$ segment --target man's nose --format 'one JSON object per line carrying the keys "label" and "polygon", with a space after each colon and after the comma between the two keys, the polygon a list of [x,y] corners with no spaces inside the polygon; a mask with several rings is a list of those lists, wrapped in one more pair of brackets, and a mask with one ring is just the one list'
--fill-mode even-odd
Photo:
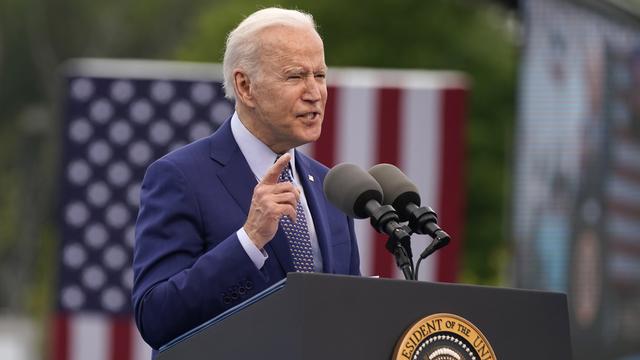
{"label": "man's nose", "polygon": [[303,96],[303,100],[312,102],[316,102],[321,100],[322,95],[321,88],[325,85],[320,83],[321,80],[316,78],[314,75],[312,75],[305,78],[305,90]]}

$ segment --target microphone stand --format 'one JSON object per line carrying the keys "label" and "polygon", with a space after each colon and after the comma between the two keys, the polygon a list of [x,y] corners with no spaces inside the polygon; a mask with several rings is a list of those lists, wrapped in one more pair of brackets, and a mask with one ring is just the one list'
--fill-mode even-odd
{"label": "microphone stand", "polygon": [[406,226],[402,226],[401,229],[408,235],[405,237],[399,238],[392,236],[389,237],[386,243],[386,249],[394,255],[396,261],[396,265],[401,269],[406,280],[413,280],[417,273],[414,273],[414,268],[412,260],[413,257],[410,242],[411,229]]}
{"label": "microphone stand", "polygon": [[[431,208],[419,208],[414,205],[409,208],[410,214],[409,225],[399,225],[399,217],[392,205],[381,205],[375,200],[370,200],[365,205],[367,214],[369,214],[371,225],[379,232],[389,235],[385,246],[388,251],[393,254],[397,265],[401,270],[406,280],[418,280],[418,273],[421,262],[436,251],[445,246],[450,242],[450,236],[437,226],[437,216]],[[434,239],[421,254],[414,269],[412,258],[412,252],[410,244],[411,236],[414,232],[424,234],[428,234]]]}
{"label": "microphone stand", "polygon": [[441,248],[445,246],[450,242],[450,236],[443,231],[438,231],[433,239],[431,243],[425,249],[420,255],[416,265],[414,276],[415,276],[414,280],[418,280],[419,268],[422,261],[435,252]]}
{"label": "microphone stand", "polygon": [[379,232],[389,235],[386,245],[387,250],[391,252],[394,256],[398,267],[402,270],[405,279],[410,280],[414,279],[413,270],[413,264],[411,258],[410,237],[411,231],[408,227],[398,224],[399,218],[394,208],[390,205],[382,205],[381,207],[377,201],[370,201],[365,205],[368,209],[371,225]]}

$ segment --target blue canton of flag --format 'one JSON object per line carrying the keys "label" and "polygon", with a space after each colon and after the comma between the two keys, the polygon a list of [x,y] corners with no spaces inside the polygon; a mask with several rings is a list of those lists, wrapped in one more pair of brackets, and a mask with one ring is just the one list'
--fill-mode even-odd
{"label": "blue canton of flag", "polygon": [[56,315],[54,337],[55,359],[150,359],[148,350],[135,349],[143,346],[132,321],[130,296],[133,280],[133,273],[131,268],[135,221],[138,209],[140,186],[146,168],[152,161],[181,146],[210,134],[233,112],[233,105],[224,97],[220,81],[157,80],[140,78],[106,77],[71,73],[67,78],[64,138],[59,210],[61,242],[59,262]]}

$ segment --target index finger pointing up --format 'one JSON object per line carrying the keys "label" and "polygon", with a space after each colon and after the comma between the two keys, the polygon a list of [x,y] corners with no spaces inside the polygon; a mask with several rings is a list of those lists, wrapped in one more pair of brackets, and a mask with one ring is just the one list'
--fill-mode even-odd
{"label": "index finger pointing up", "polygon": [[276,184],[280,175],[282,171],[289,163],[291,159],[291,155],[288,153],[286,153],[279,158],[278,158],[276,162],[268,169],[265,175],[261,181],[262,184]]}

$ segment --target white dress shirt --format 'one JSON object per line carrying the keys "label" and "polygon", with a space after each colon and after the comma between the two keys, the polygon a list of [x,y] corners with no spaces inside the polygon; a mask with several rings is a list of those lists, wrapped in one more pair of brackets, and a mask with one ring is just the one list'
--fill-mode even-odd
{"label": "white dress shirt", "polygon": [[[237,113],[234,113],[231,119],[231,129],[235,140],[248,163],[258,182],[263,178],[267,171],[274,163],[278,155],[250,132],[239,119]],[[312,247],[314,262],[314,269],[317,273],[322,271],[322,257],[315,229],[303,189],[301,185],[295,164],[295,148],[288,151],[291,156],[290,162],[293,175],[293,181],[300,191],[300,201],[305,214]],[[242,246],[257,268],[261,269],[268,257],[266,251],[260,249],[251,241],[243,227],[237,231],[237,235]]]}

